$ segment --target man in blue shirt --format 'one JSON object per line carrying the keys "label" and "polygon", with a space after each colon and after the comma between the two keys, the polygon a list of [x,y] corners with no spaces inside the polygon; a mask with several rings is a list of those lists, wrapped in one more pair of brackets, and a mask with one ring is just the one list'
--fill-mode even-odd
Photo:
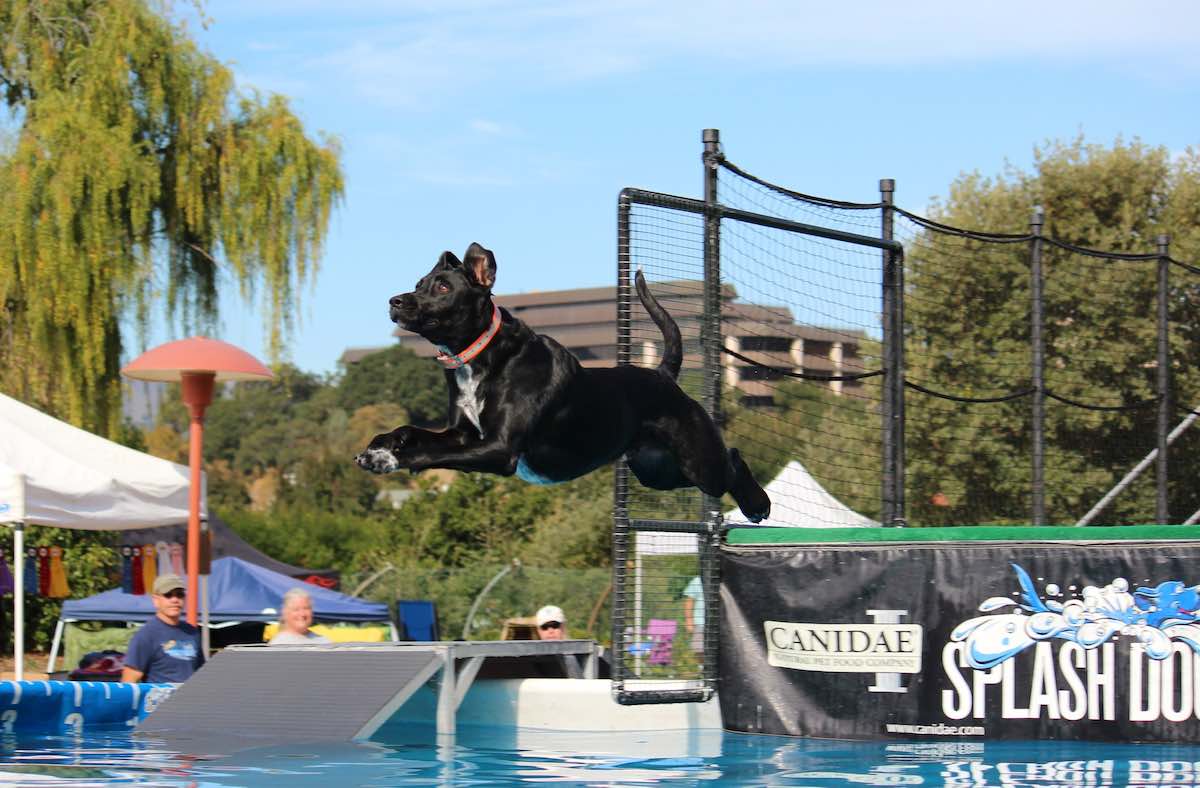
{"label": "man in blue shirt", "polygon": [[144,681],[154,683],[169,682],[174,683],[186,681],[204,662],[199,629],[181,619],[186,594],[183,580],[179,576],[167,574],[157,577],[152,588],[152,599],[157,614],[135,633],[128,647],[121,681],[133,683]]}
{"label": "man in blue shirt", "polygon": [[700,576],[694,576],[682,592],[684,599],[684,622],[686,627],[691,635],[691,646],[693,651],[702,653],[704,649],[705,611],[703,587]]}

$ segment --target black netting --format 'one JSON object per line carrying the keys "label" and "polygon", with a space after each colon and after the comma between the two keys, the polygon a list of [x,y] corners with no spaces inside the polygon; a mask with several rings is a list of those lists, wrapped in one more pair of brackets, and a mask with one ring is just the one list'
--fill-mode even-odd
{"label": "black netting", "polygon": [[[1044,234],[953,227],[881,202],[853,203],[816,197],[770,183],[737,168],[710,148],[705,162],[718,173],[714,202],[629,190],[622,194],[619,227],[619,357],[623,363],[657,366],[662,354],[662,335],[642,309],[631,284],[638,269],[681,328],[685,355],[679,383],[717,417],[728,445],[738,449],[773,500],[769,525],[811,526],[1078,523],[1200,522],[1200,494],[1191,483],[1200,433],[1189,430],[1200,402],[1200,268],[1171,258],[1155,239],[1118,237],[1112,250],[1096,250]],[[659,493],[645,488],[621,465],[616,476],[614,635],[617,680],[699,681],[713,687],[717,566],[713,551],[721,527],[745,522],[732,500],[708,501],[695,489]],[[699,643],[687,637],[686,587],[695,578],[703,595],[709,630]],[[671,629],[670,661],[649,662],[646,645]],[[1158,480],[1153,452],[1169,439],[1170,479]]]}

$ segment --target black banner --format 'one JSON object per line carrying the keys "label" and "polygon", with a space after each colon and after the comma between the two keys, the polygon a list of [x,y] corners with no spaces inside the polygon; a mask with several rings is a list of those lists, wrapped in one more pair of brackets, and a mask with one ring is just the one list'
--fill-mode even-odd
{"label": "black banner", "polygon": [[962,741],[1006,739],[1179,742],[1200,740],[1200,590],[1200,543],[1099,544],[963,543],[898,545],[791,545],[722,547],[720,697],[725,725],[730,730],[828,738],[951,738]]}

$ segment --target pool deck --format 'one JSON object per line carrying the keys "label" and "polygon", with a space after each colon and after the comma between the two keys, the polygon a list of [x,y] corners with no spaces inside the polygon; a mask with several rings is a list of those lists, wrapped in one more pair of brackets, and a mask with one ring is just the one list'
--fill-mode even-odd
{"label": "pool deck", "polygon": [[44,681],[0,681],[0,734],[33,733],[46,734],[74,732],[90,728],[132,727],[156,709],[177,687],[172,684],[129,684],[114,682],[84,682],[48,680]]}
{"label": "pool deck", "polygon": [[[361,740],[371,738],[383,725],[434,725],[439,735],[454,735],[460,725],[484,725],[546,731],[618,731],[721,730],[719,702],[624,706],[614,702],[611,681],[595,678],[595,644],[589,641],[533,642],[479,641],[400,644],[343,644],[279,648],[232,647],[216,655],[201,672],[183,685],[161,685],[55,681],[0,682],[0,733],[52,733],[113,726],[133,727],[152,735],[220,733],[229,736],[244,728],[249,735],[269,731],[275,738],[295,740]],[[486,657],[511,657],[559,655],[572,678],[474,679]],[[681,682],[652,682],[653,688],[682,689]]]}

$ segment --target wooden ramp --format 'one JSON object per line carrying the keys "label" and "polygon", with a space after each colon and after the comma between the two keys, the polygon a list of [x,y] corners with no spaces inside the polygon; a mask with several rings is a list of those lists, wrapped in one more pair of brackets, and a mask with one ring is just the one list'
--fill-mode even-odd
{"label": "wooden ramp", "polygon": [[318,646],[230,646],[219,653],[136,727],[138,732],[165,734],[175,732],[315,741],[367,739],[426,681],[438,681],[437,733],[454,734],[456,727],[456,712],[484,661],[488,657],[507,658],[559,656],[571,678],[595,678],[598,646],[592,641],[570,640],[566,641],[483,641],[383,644],[338,644]]}

